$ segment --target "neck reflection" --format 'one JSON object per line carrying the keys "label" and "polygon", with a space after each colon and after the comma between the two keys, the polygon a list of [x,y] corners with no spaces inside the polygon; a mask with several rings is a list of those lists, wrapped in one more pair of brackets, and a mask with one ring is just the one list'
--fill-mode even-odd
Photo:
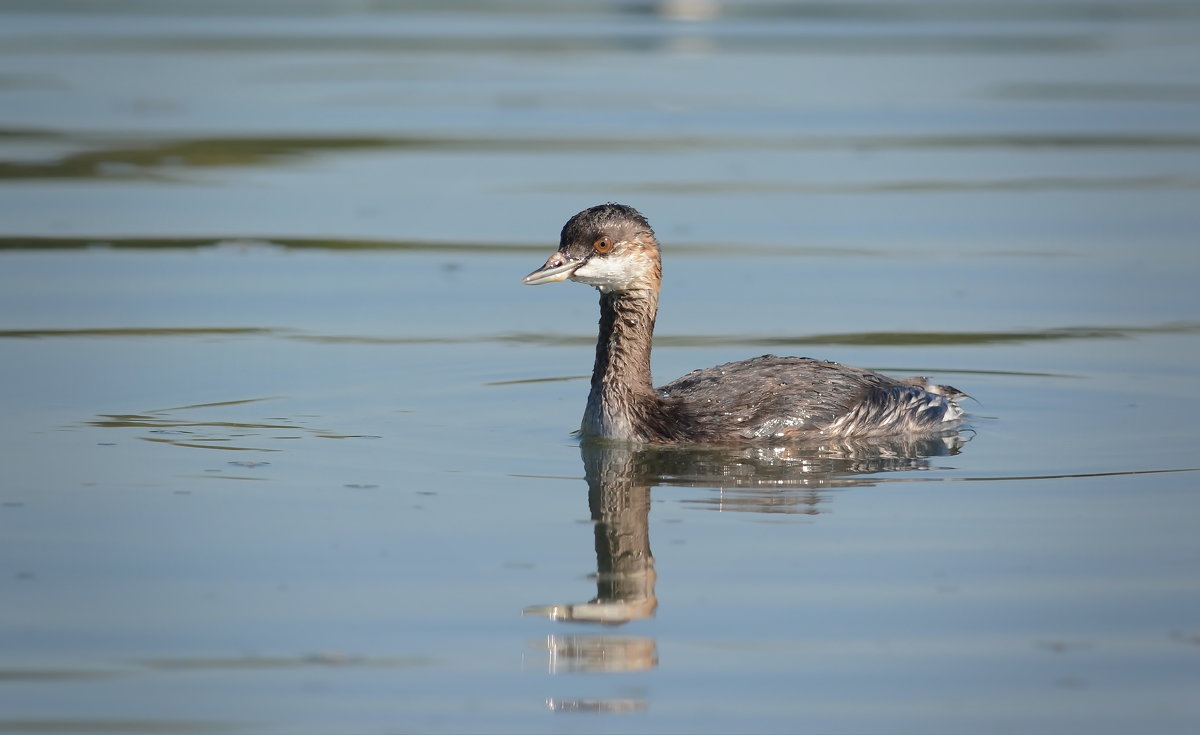
{"label": "neck reflection", "polygon": [[596,596],[588,602],[534,606],[525,609],[526,615],[543,615],[555,620],[567,622],[586,622],[616,625],[652,616],[657,608],[654,561],[650,547],[648,521],[652,478],[638,467],[644,455],[634,447],[606,447],[586,442],[581,448],[588,487],[588,500],[594,531],[597,562]]}

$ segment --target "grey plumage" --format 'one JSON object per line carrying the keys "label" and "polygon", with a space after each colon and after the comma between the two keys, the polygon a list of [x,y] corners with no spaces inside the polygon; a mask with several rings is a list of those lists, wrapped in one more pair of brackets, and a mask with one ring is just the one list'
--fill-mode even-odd
{"label": "grey plumage", "polygon": [[[945,428],[963,414],[953,399],[931,391],[914,379],[899,381],[876,372],[811,358],[766,356],[695,371],[657,389],[666,406],[672,405],[680,420],[692,425],[692,431],[713,439],[726,436],[736,441],[784,440],[808,436],[861,437],[930,432]],[[938,386],[939,390],[959,394],[955,389]]]}

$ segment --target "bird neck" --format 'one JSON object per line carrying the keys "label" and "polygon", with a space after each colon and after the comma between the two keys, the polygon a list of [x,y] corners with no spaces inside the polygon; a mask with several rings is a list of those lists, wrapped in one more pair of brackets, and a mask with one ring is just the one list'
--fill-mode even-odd
{"label": "bird neck", "polygon": [[651,350],[659,294],[657,289],[601,293],[599,334],[590,392],[582,429],[585,435],[595,435],[621,439],[642,439],[638,427],[642,418],[656,410],[659,400],[652,383]]}

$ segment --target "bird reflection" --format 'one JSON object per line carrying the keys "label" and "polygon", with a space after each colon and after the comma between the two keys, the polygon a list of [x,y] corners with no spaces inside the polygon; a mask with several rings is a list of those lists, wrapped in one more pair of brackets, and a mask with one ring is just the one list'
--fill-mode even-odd
{"label": "bird reflection", "polygon": [[662,477],[654,484],[714,489],[712,495],[682,500],[687,505],[726,512],[818,514],[820,503],[829,497],[824,491],[877,484],[877,474],[902,471],[919,472],[931,469],[931,458],[958,455],[972,434],[968,428],[930,436],[851,440],[796,446],[743,447],[726,450],[690,450],[683,456],[678,453],[659,452],[657,467]]}
{"label": "bird reflection", "polygon": [[658,662],[656,645],[653,639],[640,636],[602,636],[598,635],[558,636],[551,635],[537,645],[549,651],[549,671],[555,674],[580,672],[595,673],[619,673],[641,671],[656,667]]}
{"label": "bird reflection", "polygon": [[[657,577],[649,537],[650,491],[655,486],[711,488],[716,495],[684,501],[697,507],[723,511],[817,514],[824,490],[874,484],[879,473],[929,470],[930,458],[957,455],[971,435],[968,429],[934,436],[866,440],[792,446],[691,447],[618,444],[601,440],[585,441],[581,447],[597,556],[596,596],[587,602],[541,605],[525,608],[524,614],[545,616],[556,621],[616,625],[653,616],[659,603],[654,589]],[[576,635],[549,637],[538,645],[549,650],[552,673],[636,671],[656,667],[658,659],[654,639],[632,636]]]}

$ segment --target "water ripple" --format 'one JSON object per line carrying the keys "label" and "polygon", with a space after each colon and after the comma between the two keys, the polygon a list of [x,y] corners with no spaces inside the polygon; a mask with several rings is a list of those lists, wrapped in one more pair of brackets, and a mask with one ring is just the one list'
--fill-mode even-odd
{"label": "water ripple", "polygon": [[[364,150],[499,153],[657,153],[699,151],[901,151],[992,150],[1042,148],[1071,150],[1090,149],[1192,149],[1200,147],[1200,135],[1180,132],[1035,132],[886,135],[837,135],[815,134],[775,136],[701,135],[582,137],[543,135],[532,137],[506,136],[288,136],[129,140],[116,136],[80,132],[69,135],[47,130],[0,129],[0,139],[60,144],[86,148],[39,160],[0,161],[0,180],[76,179],[171,180],[187,170],[218,167],[276,165],[285,160],[328,153]],[[760,186],[776,186],[766,181]]]}
{"label": "water ripple", "polygon": [[[667,348],[745,346],[766,348],[823,345],[886,346],[978,345],[1040,341],[1107,339],[1125,339],[1148,334],[1200,334],[1200,322],[1171,322],[1154,325],[1108,326],[1071,326],[1022,331],[939,332],[901,331],[782,335],[776,334],[721,334],[655,335],[655,346]],[[538,332],[464,335],[369,335],[308,333],[295,329],[263,327],[103,327],[95,328],[0,329],[0,339],[69,338],[132,338],[261,337],[330,344],[427,345],[503,343],[549,346],[578,346],[595,344],[595,334],[570,334]],[[174,409],[201,408],[220,403]]]}

